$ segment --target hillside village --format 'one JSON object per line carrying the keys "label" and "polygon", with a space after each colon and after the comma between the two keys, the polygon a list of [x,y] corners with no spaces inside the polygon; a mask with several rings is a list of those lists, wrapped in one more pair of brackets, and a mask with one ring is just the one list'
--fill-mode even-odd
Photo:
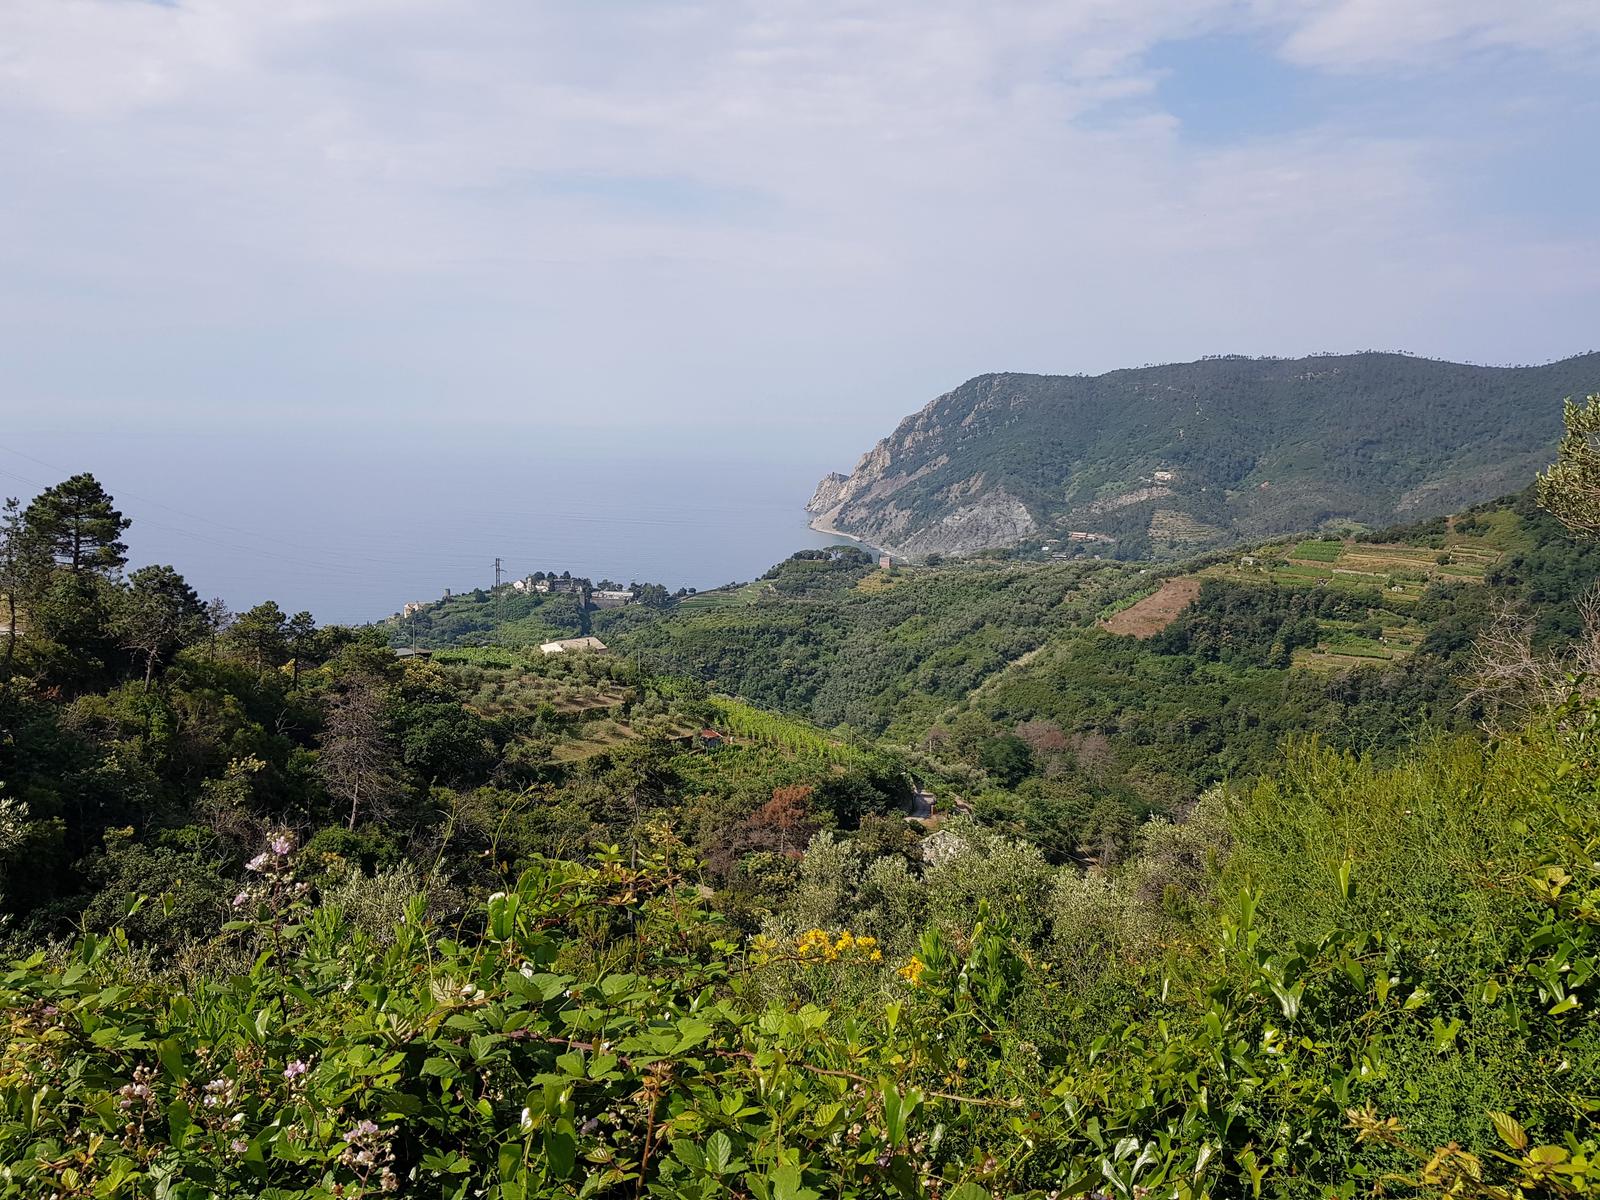
{"label": "hillside village", "polygon": [[561,653],[575,649],[604,650],[604,643],[592,636],[591,618],[598,613],[621,613],[636,607],[656,611],[695,594],[692,588],[681,588],[673,594],[660,584],[632,582],[624,584],[603,577],[599,581],[565,572],[536,571],[511,580],[501,578],[497,559],[495,584],[458,593],[447,587],[436,601],[409,601],[382,623],[394,647],[415,650],[464,645],[503,644],[508,635],[523,645],[548,645],[547,653]]}

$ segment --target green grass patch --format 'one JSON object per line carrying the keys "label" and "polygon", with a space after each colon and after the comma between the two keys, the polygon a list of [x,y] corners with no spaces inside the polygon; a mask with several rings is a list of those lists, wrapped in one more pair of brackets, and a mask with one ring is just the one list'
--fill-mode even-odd
{"label": "green grass patch", "polygon": [[1299,544],[1291,554],[1291,558],[1321,562],[1333,562],[1338,560],[1344,552],[1344,543],[1319,540],[1307,540]]}

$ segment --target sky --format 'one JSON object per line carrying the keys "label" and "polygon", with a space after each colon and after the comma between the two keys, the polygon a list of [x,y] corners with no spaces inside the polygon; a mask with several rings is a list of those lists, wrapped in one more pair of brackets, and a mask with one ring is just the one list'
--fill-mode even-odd
{"label": "sky", "polygon": [[1390,349],[1488,363],[1543,362],[1600,345],[1600,4],[1592,0],[804,0],[6,0],[0,7],[0,444],[54,462],[92,431],[98,469],[181,477],[187,437],[248,457],[378,446],[623,447],[777,456],[814,474],[845,467],[903,416],[972,375],[990,371],[1087,372],[1209,355]]}

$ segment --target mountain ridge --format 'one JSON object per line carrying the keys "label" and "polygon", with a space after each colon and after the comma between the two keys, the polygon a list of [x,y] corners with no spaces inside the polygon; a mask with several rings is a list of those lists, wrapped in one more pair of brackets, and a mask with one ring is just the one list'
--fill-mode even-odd
{"label": "mountain ridge", "polygon": [[897,554],[966,553],[997,547],[1059,542],[1069,549],[1137,558],[1179,554],[1337,522],[1383,524],[1438,515],[1510,491],[1546,463],[1560,433],[1559,398],[1594,389],[1600,377],[1600,353],[1593,352],[1534,367],[1484,367],[1391,353],[1364,353],[1293,358],[1220,357],[1085,376],[992,373],[976,377],[929,402],[863,455],[852,472],[825,475],[807,506],[814,528],[853,537]]}

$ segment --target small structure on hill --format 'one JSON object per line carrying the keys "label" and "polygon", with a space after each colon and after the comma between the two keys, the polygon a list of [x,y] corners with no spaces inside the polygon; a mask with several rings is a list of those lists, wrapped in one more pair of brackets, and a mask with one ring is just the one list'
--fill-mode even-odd
{"label": "small structure on hill", "polygon": [[893,557],[886,553],[879,556],[878,565],[881,569],[887,570],[893,567]]}
{"label": "small structure on hill", "polygon": [[636,593],[631,590],[597,590],[590,593],[590,601],[593,606],[600,609],[608,609],[619,608],[632,603],[636,598]]}
{"label": "small structure on hill", "polygon": [[577,638],[562,639],[541,644],[541,652],[547,655],[560,653],[579,652],[604,652],[608,649],[601,640],[595,637],[589,636]]}
{"label": "small structure on hill", "polygon": [[534,590],[542,594],[576,594],[582,592],[584,585],[582,581],[574,579],[549,578],[535,582]]}
{"label": "small structure on hill", "polygon": [[431,658],[432,649],[421,649],[406,647],[394,649],[395,656],[400,659],[421,659],[426,660]]}
{"label": "small structure on hill", "polygon": [[696,735],[696,742],[702,749],[719,749],[725,742],[725,738],[721,733],[711,728],[707,727],[700,730]]}

